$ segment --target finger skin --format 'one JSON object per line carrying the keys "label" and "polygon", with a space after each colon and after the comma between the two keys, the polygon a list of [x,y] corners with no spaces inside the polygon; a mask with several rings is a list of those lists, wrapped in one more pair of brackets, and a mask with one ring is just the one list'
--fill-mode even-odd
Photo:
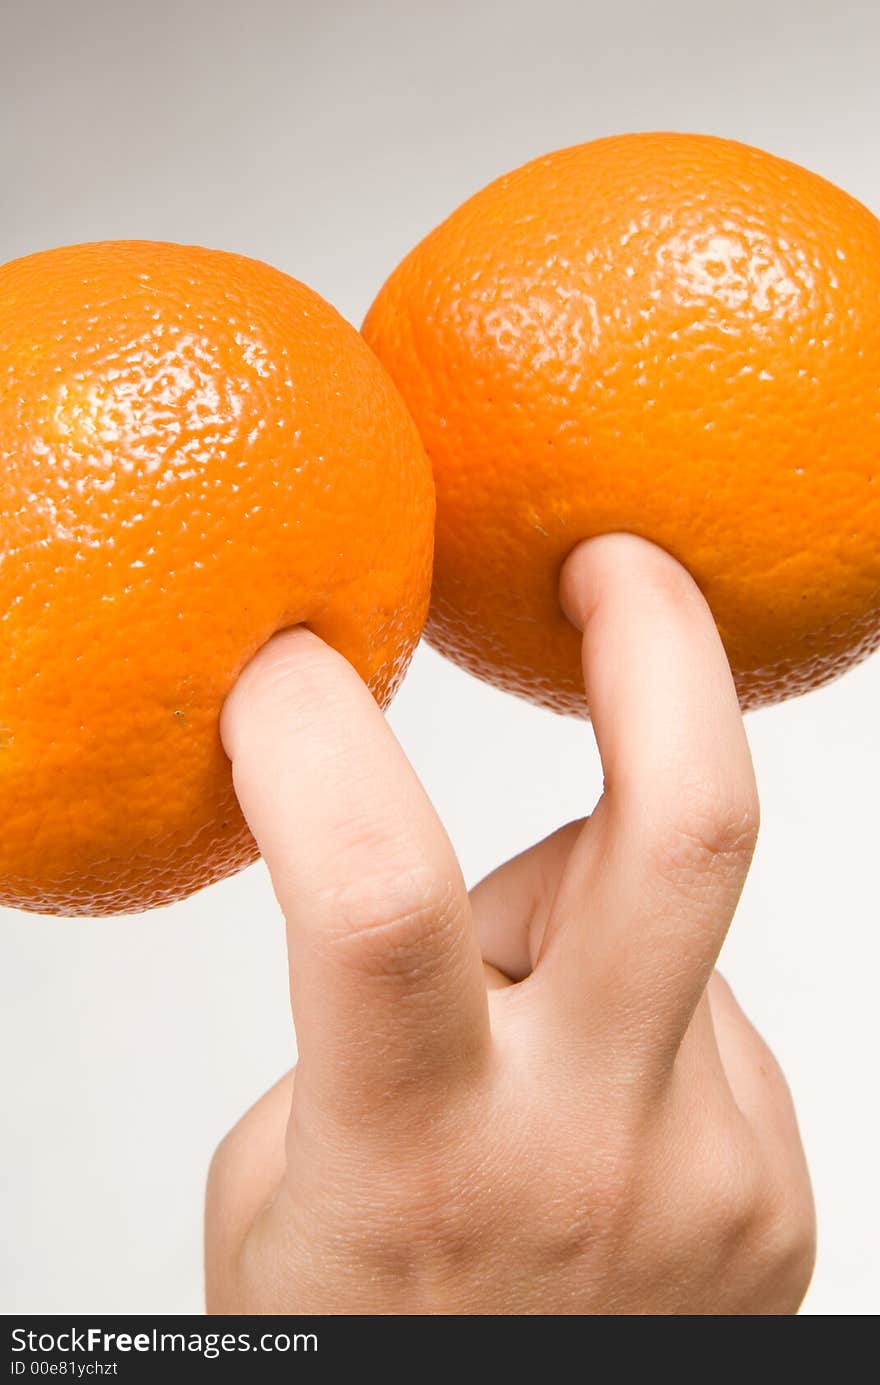
{"label": "finger skin", "polygon": [[295,628],[276,637],[251,661],[226,703],[220,727],[242,809],[266,861],[286,920],[292,1002],[299,1049],[298,1089],[348,1119],[360,1119],[366,1112],[380,1117],[398,1093],[478,1061],[488,1047],[488,1009],[481,960],[464,883],[450,843],[412,769],[365,685],[347,662],[307,630]]}
{"label": "finger skin", "polygon": [[771,1171],[765,1190],[768,1200],[775,1205],[773,1225],[795,1220],[799,1227],[800,1259],[812,1266],[815,1262],[817,1234],[816,1213],[811,1180],[792,1095],[783,1071],[773,1053],[741,1008],[726,980],[716,971],[711,979],[707,992],[717,1047],[732,1095],[754,1133],[755,1138],[767,1152],[766,1167]]}
{"label": "finger skin", "polygon": [[[574,847],[559,891],[539,964],[556,1000],[581,1009],[589,987],[593,1020],[608,1024],[608,1006],[640,1035],[651,1051],[673,1057],[707,982],[739,898],[756,841],[758,805],[750,754],[728,663],[710,611],[691,577],[664,551],[631,535],[610,535],[581,544],[563,565],[560,592],[565,613],[583,632],[583,663],[586,695],[603,764],[605,783],[602,799]],[[583,924],[589,910],[589,937]]]}
{"label": "finger skin", "polygon": [[575,822],[568,824],[503,864],[478,883],[471,891],[471,902],[484,960],[511,979],[518,981],[531,974],[568,857],[583,824]]}
{"label": "finger skin", "polygon": [[794,1103],[784,1073],[771,1050],[739,1005],[728,982],[716,971],[710,980],[707,995],[716,1042],[727,1080],[738,1106],[755,1129],[765,1132],[784,1146],[798,1152],[799,1163],[806,1172]]}
{"label": "finger skin", "polygon": [[205,1214],[205,1267],[206,1293],[209,1301],[225,1299],[233,1292],[234,1269],[241,1246],[259,1214],[274,1198],[288,1168],[285,1138],[294,1087],[295,1073],[292,1069],[256,1101],[227,1134],[215,1152],[207,1179]]}

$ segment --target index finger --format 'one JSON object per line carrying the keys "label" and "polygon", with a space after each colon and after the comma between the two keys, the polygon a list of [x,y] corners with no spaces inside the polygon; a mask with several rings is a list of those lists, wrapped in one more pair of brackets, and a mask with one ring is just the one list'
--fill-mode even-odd
{"label": "index finger", "polygon": [[221,729],[241,807],[265,859],[286,920],[292,1002],[299,1049],[297,1090],[349,1120],[380,1110],[405,1087],[410,1092],[478,1059],[488,1046],[488,1008],[480,955],[463,879],[450,842],[407,759],[363,681],[342,657],[303,628],[277,635],[246,668],[224,707]]}
{"label": "index finger", "polygon": [[709,608],[689,574],[664,551],[636,537],[620,534],[589,541],[574,551],[562,571],[561,598],[569,619],[581,629],[585,690],[604,768],[604,796],[576,843],[564,873],[545,943],[544,958],[555,994],[565,990],[582,1013],[587,989],[593,1022],[614,1010],[618,1022],[632,1023],[655,1051],[676,1049],[708,981],[738,901],[754,849],[758,820],[758,801],[751,758],[728,661]]}

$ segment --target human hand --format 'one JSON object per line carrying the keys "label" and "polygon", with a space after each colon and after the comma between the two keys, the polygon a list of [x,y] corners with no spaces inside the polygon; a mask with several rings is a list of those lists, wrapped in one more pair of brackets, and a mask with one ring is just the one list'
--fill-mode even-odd
{"label": "human hand", "polygon": [[586,692],[605,772],[605,792],[589,820],[563,829],[489,876],[468,896],[448,838],[367,688],[343,659],[303,629],[277,636],[249,665],[226,704],[222,729],[242,807],[266,860],[286,921],[299,1066],[260,1100],[224,1140],[212,1164],[207,1197],[207,1302],[211,1313],[784,1314],[796,1312],[808,1284],[815,1250],[810,1186],[789,1093],[775,1061],[713,969],[749,867],[759,820],[753,770],[729,669],[710,613],[692,580],[669,556],[641,540],[618,534],[580,545],[562,569],[561,598],[568,617],[582,630]]}

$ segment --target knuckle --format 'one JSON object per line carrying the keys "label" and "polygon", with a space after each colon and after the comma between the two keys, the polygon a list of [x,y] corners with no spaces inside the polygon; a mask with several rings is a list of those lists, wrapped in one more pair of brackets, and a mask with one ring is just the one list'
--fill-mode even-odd
{"label": "knuckle", "polygon": [[630,1228],[641,1223],[650,1195],[646,1187],[645,1154],[651,1139],[642,1110],[630,1103],[625,1093],[616,1092],[614,1120],[594,1129],[589,1150],[583,1148],[583,1113],[579,1111],[560,1129],[565,1133],[555,1160],[559,1188],[566,1190],[564,1198],[553,1194],[541,1217],[542,1237],[558,1263],[575,1262],[585,1255],[598,1255],[626,1243]]}
{"label": "knuckle", "polygon": [[454,1142],[444,1150],[429,1139],[419,1158],[405,1161],[388,1157],[373,1170],[373,1193],[354,1224],[348,1219],[339,1231],[349,1253],[373,1273],[394,1280],[396,1294],[410,1299],[424,1311],[442,1311],[443,1302],[467,1293],[469,1283],[483,1275],[482,1248],[505,1211],[502,1205],[473,1181],[472,1159],[462,1160]]}
{"label": "knuckle", "polygon": [[412,979],[442,965],[459,924],[459,893],[453,880],[438,879],[432,871],[416,867],[396,871],[391,865],[374,873],[368,882],[335,883],[322,902],[322,910],[333,922],[324,935],[324,945],[353,969],[371,975]]}
{"label": "knuckle", "polygon": [[759,1180],[755,1171],[731,1160],[725,1169],[715,1177],[713,1188],[713,1203],[722,1238],[726,1243],[737,1245],[745,1243],[754,1234],[762,1219],[762,1208],[763,1200]]}
{"label": "knuckle", "polygon": [[763,1304],[762,1311],[775,1304],[781,1312],[795,1311],[804,1297],[812,1276],[816,1252],[816,1224],[811,1191],[805,1178],[781,1177],[767,1168],[766,1161],[751,1138],[737,1138],[734,1134],[727,1142],[726,1151],[714,1159],[704,1195],[712,1208],[716,1240],[723,1262],[740,1265],[746,1281],[751,1284],[752,1299]]}
{"label": "knuckle", "polygon": [[759,833],[760,813],[757,794],[753,787],[739,788],[728,786],[699,785],[687,791],[667,817],[664,825],[658,829],[655,845],[656,862],[661,871],[679,882],[692,880],[708,870],[722,869],[737,877],[743,875],[751,862]]}
{"label": "knuckle", "polygon": [[746,1132],[735,1126],[721,1129],[710,1150],[706,1150],[700,1165],[701,1172],[692,1176],[693,1205],[698,1213],[714,1231],[714,1240],[727,1250],[738,1248],[751,1241],[763,1218],[766,1199],[760,1164],[750,1138]]}
{"label": "knuckle", "polygon": [[767,1196],[758,1230],[761,1252],[777,1297],[792,1310],[798,1307],[810,1284],[816,1260],[817,1234],[815,1211],[809,1185],[799,1180],[778,1185],[775,1191]]}

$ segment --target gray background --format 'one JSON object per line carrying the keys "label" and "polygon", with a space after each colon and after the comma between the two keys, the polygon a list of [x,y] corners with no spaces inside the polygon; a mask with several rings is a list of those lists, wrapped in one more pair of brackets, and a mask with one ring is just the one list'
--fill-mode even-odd
{"label": "gray background", "polygon": [[[720,133],[762,145],[831,177],[879,212],[880,12],[872,0],[634,3],[405,3],[126,2],[48,3],[0,0],[0,260],[61,243],[126,236],[199,242],[260,256],[310,283],[356,322],[397,258],[456,203],[494,175],[552,147],[622,130],[665,127]],[[200,1311],[200,1204],[206,1163],[225,1127],[292,1061],[281,928],[262,865],[179,906],[134,921],[72,922],[5,913],[0,918],[3,1059],[0,1310],[41,1312]],[[868,1314],[880,1310],[880,1207],[876,1187],[880,1133],[876,844],[880,822],[880,659],[824,691],[748,719],[765,812],[762,844],[723,963],[741,999],[779,1054],[795,1089],[822,1223],[819,1264],[807,1311]],[[423,648],[390,717],[448,826],[470,879],[592,804],[600,783],[590,731],[482,687]]]}

